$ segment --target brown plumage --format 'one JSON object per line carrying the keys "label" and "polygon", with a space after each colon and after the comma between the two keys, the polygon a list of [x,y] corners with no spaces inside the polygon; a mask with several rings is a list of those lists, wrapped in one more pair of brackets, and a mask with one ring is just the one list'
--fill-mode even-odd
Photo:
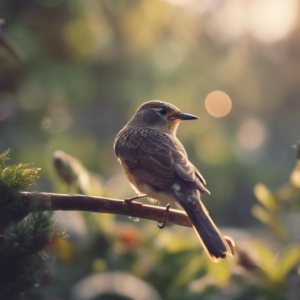
{"label": "brown plumage", "polygon": [[181,143],[176,137],[176,133],[179,123],[183,120],[199,119],[191,115],[181,113],[179,109],[171,104],[159,101],[151,101],[141,105],[127,124],[119,133],[116,138],[114,148],[127,177],[130,183],[137,193],[157,200],[164,203],[175,203],[185,210],[205,250],[212,260],[216,262],[221,258],[225,258],[227,254],[234,255],[233,241],[223,237],[221,233],[212,220],[200,199],[201,193],[210,192],[205,188],[206,183],[202,175],[188,159],[185,149]]}

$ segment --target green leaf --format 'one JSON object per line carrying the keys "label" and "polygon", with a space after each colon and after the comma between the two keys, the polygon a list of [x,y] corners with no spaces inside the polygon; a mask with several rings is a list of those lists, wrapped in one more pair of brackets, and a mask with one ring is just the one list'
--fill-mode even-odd
{"label": "green leaf", "polygon": [[254,189],[254,193],[258,201],[266,208],[271,211],[275,211],[277,207],[277,203],[276,199],[271,192],[264,184],[260,183],[259,183],[255,185]]}
{"label": "green leaf", "polygon": [[278,218],[277,215],[264,209],[264,208],[259,205],[254,205],[251,210],[253,215],[259,220],[263,223],[269,226],[271,230],[281,238],[286,240],[286,230],[285,228]]}
{"label": "green leaf", "polygon": [[20,163],[19,165],[14,166],[10,166],[3,169],[0,176],[1,183],[5,186],[5,190],[11,192],[16,192],[24,190],[28,188],[33,185],[35,181],[38,177],[37,174],[40,169],[38,168],[30,167],[29,168],[30,164],[24,164]]}
{"label": "green leaf", "polygon": [[203,256],[196,256],[192,258],[176,276],[174,280],[174,285],[178,287],[183,287],[187,285],[190,282],[195,279],[197,273],[202,269],[203,269],[205,261],[208,258]]}
{"label": "green leaf", "polygon": [[5,151],[0,154],[0,171],[2,170],[6,161],[10,159],[9,158],[10,149],[9,149]]}
{"label": "green leaf", "polygon": [[286,248],[282,254],[279,263],[280,275],[278,279],[283,280],[289,272],[290,271],[299,263],[300,263],[300,244],[293,244]]}
{"label": "green leaf", "polygon": [[35,181],[38,177],[37,174],[40,169],[32,167],[28,164],[24,164],[20,163],[19,165],[11,166],[5,166],[5,162],[10,158],[8,156],[10,151],[8,150],[3,152],[0,156],[0,208],[1,206],[0,215],[0,231],[4,230],[12,222],[17,222],[21,220],[32,210],[25,202],[21,201],[18,192],[19,192],[33,185]]}
{"label": "green leaf", "polygon": [[207,272],[215,278],[216,282],[219,286],[223,287],[229,282],[231,275],[231,261],[228,259],[223,259],[221,260],[217,263],[212,262],[211,260],[207,259]]}
{"label": "green leaf", "polygon": [[274,271],[276,274],[277,268],[276,261],[274,257],[274,253],[264,244],[260,242],[255,242],[251,243],[251,246],[254,251],[256,255],[256,259],[254,260],[258,261],[258,265],[263,269],[268,276],[268,277],[272,278],[274,274]]}

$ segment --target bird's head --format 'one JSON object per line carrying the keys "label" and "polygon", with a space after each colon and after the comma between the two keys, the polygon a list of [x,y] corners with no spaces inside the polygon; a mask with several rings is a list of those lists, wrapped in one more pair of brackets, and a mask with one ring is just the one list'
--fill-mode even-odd
{"label": "bird's head", "polygon": [[184,120],[189,120],[200,119],[193,115],[182,113],[178,108],[171,104],[165,102],[159,101],[150,101],[141,105],[137,110],[132,118],[127,125],[133,126],[142,127],[159,130],[175,135],[178,127],[179,123]]}

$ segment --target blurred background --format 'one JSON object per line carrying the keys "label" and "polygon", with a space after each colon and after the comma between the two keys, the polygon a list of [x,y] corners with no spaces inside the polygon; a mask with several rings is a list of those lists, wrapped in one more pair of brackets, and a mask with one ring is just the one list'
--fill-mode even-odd
{"label": "blurred background", "polygon": [[[204,195],[203,200],[212,217],[225,234],[231,235],[243,254],[215,265],[203,253],[193,230],[176,226],[159,231],[154,222],[109,215],[73,212],[56,212],[53,217],[58,227],[65,231],[69,238],[57,241],[50,247],[57,259],[47,263],[45,276],[39,285],[29,292],[29,299],[201,299],[298,299],[300,290],[299,275],[299,215],[294,203],[299,204],[299,173],[289,178],[296,164],[296,145],[300,137],[300,37],[299,0],[72,0],[11,0],[0,2],[0,15],[7,23],[1,28],[0,66],[0,151],[12,148],[11,163],[31,163],[40,168],[40,178],[31,190],[61,193],[76,192],[123,199],[134,195],[113,152],[114,138],[141,103],[156,99],[172,103],[185,112],[200,116],[199,121],[185,123],[180,126],[178,136],[186,148],[190,159],[205,177],[211,195]],[[65,152],[76,160],[75,166],[67,160],[76,175],[76,180],[67,181],[60,178],[53,162],[66,159]],[[91,183],[81,185],[80,174],[88,174]],[[283,207],[282,200],[290,205]]]}

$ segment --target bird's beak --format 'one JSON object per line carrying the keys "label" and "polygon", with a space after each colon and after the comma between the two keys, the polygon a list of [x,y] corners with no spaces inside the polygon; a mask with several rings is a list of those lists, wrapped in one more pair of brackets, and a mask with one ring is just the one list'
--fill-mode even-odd
{"label": "bird's beak", "polygon": [[171,120],[190,120],[199,119],[199,117],[189,114],[183,113],[178,113],[177,115],[171,116],[168,118]]}

